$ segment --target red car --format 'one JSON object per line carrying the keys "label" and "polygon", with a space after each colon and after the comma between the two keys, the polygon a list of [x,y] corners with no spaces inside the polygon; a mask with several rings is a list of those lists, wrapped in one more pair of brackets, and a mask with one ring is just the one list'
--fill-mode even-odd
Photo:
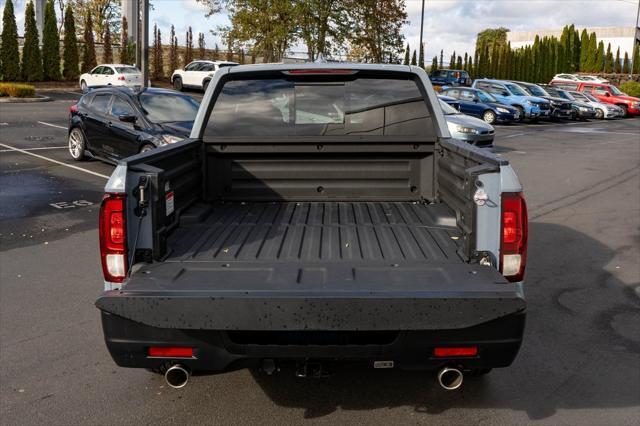
{"label": "red car", "polygon": [[625,116],[636,115],[640,115],[640,98],[629,96],[620,91],[618,88],[610,84],[602,83],[569,81],[553,80],[550,84],[567,90],[571,90],[588,93],[596,97],[600,102],[614,104],[622,108],[625,112]]}

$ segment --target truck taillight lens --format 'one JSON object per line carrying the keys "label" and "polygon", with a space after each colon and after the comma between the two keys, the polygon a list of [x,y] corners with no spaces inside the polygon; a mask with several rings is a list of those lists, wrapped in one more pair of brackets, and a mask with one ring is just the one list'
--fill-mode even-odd
{"label": "truck taillight lens", "polygon": [[526,203],[521,191],[515,193],[503,193],[501,198],[502,208],[502,225],[500,259],[500,271],[507,280],[513,282],[522,281],[524,274],[526,262],[528,229],[528,223]]}
{"label": "truck taillight lens", "polygon": [[122,194],[115,194],[109,193],[104,196],[100,209],[99,226],[100,245],[103,274],[106,281],[119,283],[123,281],[126,275],[127,269],[126,236],[125,205],[125,196]]}

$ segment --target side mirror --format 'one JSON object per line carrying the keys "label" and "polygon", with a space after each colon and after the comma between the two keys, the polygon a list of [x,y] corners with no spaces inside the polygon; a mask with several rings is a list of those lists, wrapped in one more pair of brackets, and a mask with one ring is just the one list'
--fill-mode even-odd
{"label": "side mirror", "polygon": [[121,115],[118,117],[120,121],[130,123],[135,123],[137,120],[137,116],[132,114],[128,114],[126,115]]}
{"label": "side mirror", "polygon": [[478,97],[474,97],[473,100],[473,102],[477,103],[479,102],[479,98]]}

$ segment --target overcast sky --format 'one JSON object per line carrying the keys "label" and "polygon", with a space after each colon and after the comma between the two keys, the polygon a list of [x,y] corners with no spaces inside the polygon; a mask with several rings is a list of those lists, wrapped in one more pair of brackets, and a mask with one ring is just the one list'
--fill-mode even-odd
{"label": "overcast sky", "polygon": [[[634,26],[638,4],[637,0],[426,0],[424,34],[426,45],[426,61],[430,64],[430,59],[444,49],[447,59],[455,48],[457,53],[473,52],[476,34],[484,28],[504,26],[512,30],[547,29],[555,29],[573,23],[579,26],[607,26],[630,27]],[[170,25],[175,25],[180,44],[184,43],[186,29],[191,24],[194,33],[205,32],[208,47],[212,47],[217,40],[209,31],[229,22],[224,13],[208,19],[204,17],[205,9],[193,0],[152,0],[154,8],[150,15],[150,24],[157,23],[163,33],[163,41],[167,43]],[[406,0],[409,24],[404,27],[404,34],[408,43],[414,48],[419,45],[421,0]],[[23,30],[23,17],[26,0],[14,0],[20,34]],[[305,50],[300,46],[296,46],[293,50]],[[0,4],[3,9],[5,0],[0,0]]]}

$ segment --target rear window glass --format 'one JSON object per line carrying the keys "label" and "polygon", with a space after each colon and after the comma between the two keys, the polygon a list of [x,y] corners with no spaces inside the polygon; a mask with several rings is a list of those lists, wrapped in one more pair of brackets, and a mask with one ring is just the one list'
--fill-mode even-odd
{"label": "rear window glass", "polygon": [[353,135],[407,136],[422,137],[432,136],[434,132],[427,107],[415,82],[411,80],[363,78],[351,81],[331,82],[296,82],[284,79],[240,80],[226,82],[214,105],[206,131],[206,136],[255,137],[282,136],[330,136]]}
{"label": "rear window glass", "polygon": [[135,67],[116,67],[116,71],[120,74],[138,74],[142,72]]}

